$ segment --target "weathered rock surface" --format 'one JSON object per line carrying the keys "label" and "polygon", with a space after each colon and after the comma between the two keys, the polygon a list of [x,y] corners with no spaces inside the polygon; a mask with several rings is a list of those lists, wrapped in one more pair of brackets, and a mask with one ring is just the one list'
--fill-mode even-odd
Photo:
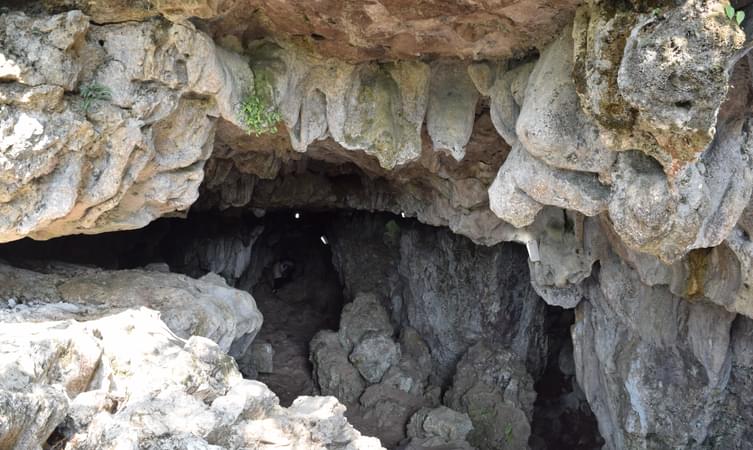
{"label": "weathered rock surface", "polygon": [[429,349],[415,330],[405,328],[398,341],[393,338],[394,331],[386,310],[375,294],[358,293],[352,302],[344,306],[338,332],[325,330],[318,333],[311,342],[311,357],[316,380],[323,395],[335,395],[350,407],[349,416],[353,423],[379,437],[386,446],[393,447],[405,437],[405,427],[410,417],[422,406],[432,406],[437,400],[433,389],[429,389],[430,358]]}
{"label": "weathered rock surface", "polygon": [[[435,374],[445,382],[449,382],[457,362],[470,346],[483,338],[510,349],[535,372],[541,368],[544,350],[536,339],[543,326],[543,305],[530,285],[524,251],[518,246],[502,244],[490,248],[473,245],[469,240],[441,229],[412,225],[410,221],[392,220],[397,232],[394,241],[387,239],[390,218],[354,215],[341,220],[332,227],[330,238],[335,265],[343,280],[346,291],[352,295],[358,292],[371,290],[389,301],[393,322],[416,330],[430,350]],[[371,327],[385,320],[372,313]]]}
{"label": "weathered rock surface", "polygon": [[108,271],[55,263],[28,270],[0,264],[0,298],[19,304],[10,310],[0,310],[0,319],[4,322],[37,322],[52,320],[96,318],[126,309],[145,307],[159,311],[162,319],[177,336],[187,339],[194,335],[208,338],[217,343],[222,351],[238,356],[242,355],[261,327],[262,317],[251,294],[231,288],[217,275],[209,274],[198,280],[177,274],[140,270]]}
{"label": "weathered rock surface", "polygon": [[[372,414],[373,420],[394,427],[405,427],[410,417],[421,407],[437,407],[441,400],[426,398],[441,393],[439,386],[454,384],[453,393],[445,395],[443,404],[472,417],[474,429],[468,440],[474,447],[493,448],[497,445],[508,445],[513,449],[525,444],[530,436],[530,421],[535,397],[531,373],[540,373],[545,363],[546,343],[543,338],[544,304],[537,298],[526,277],[526,262],[520,248],[504,245],[487,248],[474,246],[466,239],[441,230],[411,225],[410,221],[399,221],[400,225],[390,234],[389,217],[354,214],[347,217],[348,227],[334,225],[329,236],[336,264],[344,282],[346,293],[370,288],[389,301],[390,317],[375,297],[356,296],[356,301],[346,306],[341,321],[341,330],[355,335],[354,324],[365,331],[386,328],[391,335],[390,315],[400,330],[400,362],[387,370],[380,383],[369,386],[360,399],[361,406],[381,404],[380,415]],[[443,448],[444,444],[468,448],[464,440],[416,433],[411,435],[409,426],[407,448]],[[514,439],[505,434],[504,428],[514,423]],[[330,354],[344,354],[342,343]],[[361,313],[362,320],[354,320],[354,310]],[[481,410],[499,411],[487,417]],[[424,403],[406,400],[425,397]],[[374,401],[378,392],[386,400]],[[485,339],[486,347],[475,343]]]}
{"label": "weathered rock surface", "polygon": [[69,320],[5,323],[0,328],[0,370],[4,375],[0,381],[0,396],[2,400],[0,442],[7,448],[41,449],[56,426],[56,436],[49,444],[71,449],[146,448],[192,448],[196,449],[251,448],[329,449],[333,448],[382,449],[377,439],[363,437],[349,425],[343,415],[344,407],[331,397],[300,397],[289,409],[281,408],[275,395],[264,384],[242,379],[233,360],[209,339],[195,336],[185,340],[173,335],[156,311],[140,308],[85,321]]}
{"label": "weathered rock surface", "polygon": [[353,1],[313,4],[304,1],[234,0],[202,0],[189,3],[177,0],[133,2],[120,1],[43,0],[51,8],[62,6],[82,9],[99,23],[138,20],[161,14],[173,20],[182,20],[192,17],[211,20],[209,25],[215,40],[240,42],[249,36],[268,35],[296,40],[327,56],[346,60],[413,59],[425,56],[472,58],[494,58],[518,56],[547,41],[572,18],[578,2],[571,0],[536,0],[524,5],[510,1],[486,4],[469,1],[451,2],[432,0],[417,4],[409,1],[379,1],[369,4]]}
{"label": "weathered rock surface", "polygon": [[536,395],[533,390],[533,382],[524,365],[515,354],[503,349],[492,349],[489,344],[482,341],[472,346],[458,363],[452,386],[445,394],[444,403],[455,410],[467,413],[471,420],[473,428],[468,435],[468,441],[480,450],[508,449],[526,448],[530,435],[530,423],[533,411],[533,405]]}
{"label": "weathered rock surface", "polygon": [[[486,246],[514,240],[528,246],[528,276],[524,252],[504,247],[479,248],[444,231],[432,233],[382,222],[347,224],[331,236],[336,263],[349,293],[376,292],[368,309],[346,311],[340,332],[321,332],[310,348],[321,388],[366,411],[363,417],[380,429],[398,430],[387,441],[405,438],[403,426],[419,408],[439,406],[437,386],[454,383],[444,402],[469,415],[475,427],[468,439],[483,449],[525,445],[531,419],[528,376],[543,370],[542,307],[534,291],[551,304],[578,310],[573,334],[576,375],[597,417],[608,448],[735,448],[750,440],[748,330],[753,311],[751,88],[749,18],[741,27],[724,15],[725,1],[637,2],[586,1],[569,24],[578,2],[537,0],[521,2],[325,2],[220,0],[191,2],[45,0],[53,16],[36,4],[14,4],[0,12],[0,242],[142,227],[159,216],[183,214],[202,195],[197,208],[338,208],[391,212],[452,230]],[[117,439],[106,430],[131,430],[145,407],[151,420],[137,425],[147,446],[198,446],[233,438],[235,444],[261,441],[304,447],[314,438],[301,417],[322,406],[342,425],[340,407],[323,400],[306,400],[281,436],[258,436],[266,426],[249,425],[241,435],[215,429],[208,397],[228,394],[169,390],[155,404],[123,406],[103,394],[80,391],[106,351],[92,331],[77,331],[74,360],[87,370],[62,382],[40,382],[4,390],[0,401],[17,406],[1,424],[0,445],[39,445],[63,418],[85,449]],[[234,355],[248,347],[260,319],[254,307],[227,307],[228,290],[218,275],[191,283],[160,271],[102,272],[77,267],[26,271],[1,267],[0,275],[10,279],[0,290],[24,302],[3,316],[7,322],[29,321],[60,348],[69,348],[63,330],[89,329],[72,321],[54,329],[39,320],[70,319],[143,305],[157,309],[179,337],[209,336]],[[196,245],[182,263],[217,272],[232,284],[255,263],[251,241],[229,237],[219,245]],[[239,102],[257,88],[267,88],[286,128],[267,136],[250,136],[238,116]],[[426,429],[426,420],[417,417],[413,445],[436,438],[451,446],[455,435]],[[200,338],[173,339],[193,355],[220,353]],[[494,420],[479,416],[473,389],[484,392]],[[357,260],[341,248],[359,246],[362,234],[374,234]],[[197,415],[173,424],[175,404]],[[160,431],[175,426],[176,434],[163,439]],[[357,439],[345,425],[343,443]],[[510,435],[495,433],[510,423]]]}
{"label": "weathered rock surface", "polygon": [[658,160],[667,173],[675,174],[684,164],[694,162],[713,140],[716,117],[729,85],[730,65],[736,52],[742,47],[745,37],[741,29],[724,16],[725,1],[685,1],[671,8],[625,7],[595,0],[579,10],[573,35],[576,39],[576,79],[584,110],[596,120],[609,147],[616,150],[638,149]]}
{"label": "weathered rock surface", "polygon": [[467,435],[473,428],[471,421],[467,414],[463,414],[446,407],[442,406],[434,409],[423,408],[413,415],[408,426],[408,434],[410,441],[403,450],[413,450],[437,448],[444,448],[454,450],[463,450],[472,448],[465,439]]}
{"label": "weathered rock surface", "polygon": [[236,121],[232,97],[239,97],[245,83],[253,82],[253,75],[242,57],[216,48],[211,40],[186,23],[134,22],[101,26],[91,25],[88,18],[76,10],[56,16],[37,18],[14,12],[0,16],[0,78],[4,81],[0,94],[0,110],[1,202],[0,241],[11,241],[28,235],[43,239],[67,234],[92,233],[140,227],[167,213],[186,210],[197,199],[205,162],[212,152],[216,117],[222,115]]}
{"label": "weathered rock surface", "polygon": [[730,331],[735,315],[708,303],[689,303],[673,295],[666,286],[649,287],[641,283],[638,274],[607,249],[608,254],[602,255],[598,283],[591,284],[587,295],[589,300],[578,307],[575,325],[572,330],[577,377],[599,421],[599,426],[609,448],[660,448],[664,447],[697,448],[709,437],[709,426],[715,416],[725,417],[727,413],[717,405],[725,399],[725,388],[729,381]]}

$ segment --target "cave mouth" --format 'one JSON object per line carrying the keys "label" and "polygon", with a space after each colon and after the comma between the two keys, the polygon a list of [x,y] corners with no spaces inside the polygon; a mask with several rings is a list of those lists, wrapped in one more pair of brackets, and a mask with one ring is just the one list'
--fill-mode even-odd
{"label": "cave mouth", "polygon": [[[469,282],[469,295],[488,295],[505,298],[500,316],[486,325],[502,340],[491,344],[509,345],[515,330],[505,328],[525,317],[519,303],[530,300],[539,305],[530,313],[544,316],[540,327],[523,333],[541,334],[530,342],[546,342],[525,350],[541,361],[524,369],[533,377],[536,399],[533,409],[528,446],[537,450],[568,448],[587,450],[600,448],[603,443],[593,415],[575,380],[569,329],[574,322],[574,311],[546,306],[538,296],[521,293],[531,290],[524,246],[508,243],[490,247],[476,246],[468,238],[397,215],[346,210],[279,209],[275,210],[231,209],[189,213],[186,218],[162,218],[139,230],[62,237],[46,241],[22,240],[0,245],[0,259],[20,267],[39,267],[38,261],[60,261],[111,270],[149,267],[199,278],[209,272],[220,274],[230,286],[252,293],[265,321],[247,353],[236,359],[243,376],[261,381],[277,394],[283,407],[290,405],[297,396],[322,394],[308,344],[321,330],[338,330],[344,305],[353,301],[359,290],[378,292],[395,328],[394,341],[401,339],[411,314],[440,314],[425,321],[431,326],[445,320],[444,314],[477,314],[466,308],[468,312],[445,310],[469,302],[462,287]],[[429,293],[420,305],[407,305],[410,288],[397,289],[408,271],[424,270],[422,263],[441,266],[445,262],[428,261],[438,246],[455,266],[441,275],[457,279],[435,279],[426,281],[425,289],[432,290],[434,285],[455,284],[460,294],[455,304],[431,305],[433,293]],[[410,415],[383,423],[384,403],[370,412],[358,405],[348,405],[348,419],[364,433],[380,437],[387,448],[396,448],[405,434],[384,432],[384,427],[406,426]],[[478,271],[482,273],[508,272],[497,285],[488,284],[482,275],[467,273],[487,261],[494,267]],[[438,383],[437,402],[446,401],[452,378]],[[476,333],[460,323],[458,332]],[[509,292],[496,291],[505,283],[510,283]],[[414,263],[405,263],[406,253],[413,254]],[[437,345],[421,330],[430,347]],[[439,379],[436,366],[431,378]],[[399,241],[406,234],[408,243]]]}
{"label": "cave mouth", "polygon": [[343,288],[333,264],[328,235],[331,213],[296,211],[273,211],[263,218],[263,229],[254,243],[252,260],[249,268],[239,282],[238,287],[250,291],[264,317],[264,323],[246,358],[238,362],[244,376],[258,379],[268,385],[278,396],[283,406],[289,406],[299,395],[316,395],[317,391],[309,358],[309,343],[317,332],[326,329],[339,329],[339,320],[344,301]]}

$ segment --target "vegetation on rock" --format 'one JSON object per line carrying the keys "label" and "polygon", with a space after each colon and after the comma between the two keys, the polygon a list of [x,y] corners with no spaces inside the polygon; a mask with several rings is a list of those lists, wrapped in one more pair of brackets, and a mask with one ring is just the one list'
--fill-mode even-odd
{"label": "vegetation on rock", "polygon": [[96,82],[92,82],[81,86],[80,91],[80,95],[82,99],[82,103],[81,103],[84,113],[88,112],[94,101],[99,100],[107,100],[111,98],[111,92],[109,88]]}
{"label": "vegetation on rock", "polygon": [[734,7],[728,4],[725,8],[725,13],[728,19],[733,20],[740,26],[745,17],[745,11],[736,11]]}
{"label": "vegetation on rock", "polygon": [[271,99],[271,87],[264,77],[258,77],[253,88],[252,92],[245,96],[240,105],[240,109],[241,119],[245,125],[248,132],[258,136],[265,134],[272,134],[277,132],[277,125],[282,118],[279,112]]}

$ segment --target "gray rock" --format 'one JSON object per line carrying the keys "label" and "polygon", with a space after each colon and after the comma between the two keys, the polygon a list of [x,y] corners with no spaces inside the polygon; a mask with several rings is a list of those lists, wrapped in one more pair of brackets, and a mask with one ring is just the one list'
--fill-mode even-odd
{"label": "gray rock", "polygon": [[432,74],[426,120],[428,133],[431,137],[435,149],[447,149],[456,160],[464,159],[465,151],[465,146],[469,141],[473,127],[475,112],[479,94],[468,74],[466,67],[456,64],[438,64],[432,68]]}
{"label": "gray rock", "polygon": [[423,408],[413,415],[408,426],[408,436],[414,438],[436,437],[448,442],[465,440],[467,435],[473,428],[471,421],[467,414],[460,413],[444,406],[441,406],[433,409]]}
{"label": "gray rock", "polygon": [[66,437],[68,447],[85,450],[107,448],[196,448],[200,449],[247,448],[274,443],[323,450],[337,443],[354,448],[381,449],[377,439],[364,437],[350,426],[343,415],[345,408],[332,397],[305,397],[297,399],[289,409],[281,408],[276,396],[262,383],[242,379],[233,360],[210,340],[195,336],[185,340],[174,335],[160,319],[157,311],[141,308],[112,314],[80,316],[78,320],[56,320],[40,322],[3,322],[0,332],[0,372],[6,375],[0,379],[0,442],[7,448],[41,448],[55,428]]}
{"label": "gray rock", "polygon": [[355,299],[343,307],[338,334],[341,343],[346,352],[350,353],[356,345],[360,343],[367,333],[371,332],[375,335],[383,335],[391,338],[393,334],[393,328],[386,310],[376,295],[372,293],[361,293],[356,295]]}
{"label": "gray rock", "polygon": [[518,226],[530,225],[543,204],[572,209],[589,216],[595,215],[606,209],[609,198],[609,189],[603,186],[596,175],[587,173],[558,169],[539,161],[519,145],[515,145],[489,191],[490,201],[493,211],[500,217]]}
{"label": "gray rock", "polygon": [[581,109],[574,82],[572,78],[573,42],[570,29],[565,29],[554,42],[543,51],[528,80],[525,97],[516,126],[516,135],[527,152],[545,164],[555,168],[599,173],[610,167],[614,160],[615,155],[601,142],[598,129]]}
{"label": "gray rock", "polygon": [[271,344],[267,343],[255,342],[250,347],[252,367],[258,372],[263,373],[274,373],[274,350]]}
{"label": "gray rock", "polygon": [[69,400],[61,386],[46,386],[32,385],[20,392],[10,390],[6,390],[4,386],[0,386],[0,447],[11,449],[41,449],[43,444],[54,430],[64,419],[69,409]]}
{"label": "gray rock", "polygon": [[343,348],[337,333],[332,331],[323,330],[316,334],[310,344],[310,359],[313,365],[313,371],[315,379],[321,390],[322,394],[334,396],[345,404],[352,404],[356,402],[366,387],[366,383],[357,370],[348,360],[348,351]]}
{"label": "gray rock", "polygon": [[519,142],[515,129],[521,107],[525,98],[525,92],[529,77],[534,67],[534,63],[527,63],[499,75],[487,94],[490,98],[490,115],[496,129],[508,144],[512,146]]}
{"label": "gray rock", "polygon": [[482,450],[525,448],[531,432],[529,423],[532,419],[534,402],[536,395],[533,389],[533,381],[528,374],[522,361],[511,352],[501,349],[492,350],[489,344],[482,342],[471,347],[458,364],[451,389],[446,392],[444,399],[446,405],[455,410],[467,413],[473,425],[473,429],[468,436],[468,442]]}
{"label": "gray rock", "polygon": [[723,390],[729,379],[729,362],[730,328],[735,315],[708,303],[689,303],[672,295],[666,287],[649,287],[641,283],[638,274],[623,263],[612,252],[602,256],[598,285],[594,282],[586,295],[589,301],[579,304],[576,323],[572,330],[577,378],[598,420],[600,430],[609,448],[658,448],[669,447],[694,448],[692,442],[701,443],[709,436],[709,425],[715,416],[727,414],[715,406],[724,398]]}
{"label": "gray rock", "polygon": [[400,359],[400,351],[399,347],[389,335],[372,332],[367,332],[355,346],[350,354],[348,358],[367,382],[372,383],[377,383],[381,381],[384,374],[392,365],[397,363]]}
{"label": "gray rock", "polygon": [[360,409],[362,416],[361,428],[369,434],[378,436],[385,446],[393,448],[406,437],[406,425],[415,411],[425,406],[434,406],[421,396],[414,396],[392,387],[384,383],[370,385],[365,391],[360,400]]}
{"label": "gray rock", "polygon": [[520,188],[515,180],[514,175],[516,168],[513,164],[504,164],[498,172],[488,191],[490,208],[496,216],[513,225],[520,228],[525,227],[532,224],[544,206],[532,198]]}
{"label": "gray rock", "polygon": [[398,270],[403,286],[401,306],[395,308],[399,318],[404,316],[403,323],[414,328],[423,338],[430,350],[434,364],[434,372],[440,379],[449,381],[457,362],[471,345],[485,337],[504,344],[524,360],[528,359],[534,372],[540,365],[541,355],[534,336],[543,324],[543,304],[530,286],[525,267],[526,259],[524,250],[503,245],[491,248],[478,247],[445,231],[430,233],[415,228],[402,234]]}
{"label": "gray rock", "polygon": [[[0,150],[7,160],[1,171],[0,241],[5,242],[28,236],[43,239],[70,234],[93,233],[141,227],[163,214],[186,210],[197,199],[205,162],[213,149],[215,118],[220,115],[237,124],[235,109],[242,85],[252,83],[253,75],[241,57],[216,48],[211,39],[186,22],[168,25],[169,33],[154,23],[139,22],[94,26],[78,10],[50,17],[30,17],[14,12],[0,16],[2,58],[14,62],[3,66],[1,78],[8,81],[0,90],[3,106],[0,116],[0,132],[4,137]],[[90,86],[100,86],[99,94],[88,100],[81,97]]]}
{"label": "gray rock", "polygon": [[[659,9],[656,13],[643,14],[628,6],[611,7],[601,2],[590,2],[579,11],[575,25],[575,74],[581,99],[586,111],[598,122],[609,147],[618,150],[638,149],[657,159],[666,171],[675,173],[682,165],[693,162],[707,147],[713,138],[716,115],[728,89],[729,71],[735,53],[743,44],[745,33],[730,20],[724,20],[723,1],[701,2],[693,0],[672,8]],[[681,43],[677,40],[679,35],[687,35]]]}

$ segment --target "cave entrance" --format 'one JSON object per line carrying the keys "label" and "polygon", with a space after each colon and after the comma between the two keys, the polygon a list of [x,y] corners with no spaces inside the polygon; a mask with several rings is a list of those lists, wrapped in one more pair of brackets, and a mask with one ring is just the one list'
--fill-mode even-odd
{"label": "cave entrance", "polygon": [[293,211],[278,211],[266,215],[263,220],[264,228],[254,244],[251,266],[239,283],[239,287],[250,291],[264,317],[264,323],[247,358],[238,362],[245,376],[256,378],[269,386],[278,396],[284,407],[301,395],[315,395],[317,391],[312,375],[312,369],[309,359],[309,343],[317,332],[323,329],[337,329],[344,300],[342,287],[332,261],[332,256],[327,235],[333,213]]}
{"label": "cave entrance", "polygon": [[[0,245],[0,258],[20,267],[40,268],[33,260],[69,262],[113,270],[149,267],[199,278],[210,272],[220,274],[230,286],[252,293],[265,322],[248,351],[236,359],[243,375],[266,383],[285,407],[300,395],[332,394],[348,406],[348,420],[365,434],[379,437],[387,448],[397,448],[408,439],[409,420],[421,409],[445,406],[469,414],[479,432],[468,437],[481,450],[504,448],[560,449],[598,449],[603,442],[590,409],[575,380],[569,330],[574,321],[574,312],[546,305],[531,288],[525,247],[507,242],[490,247],[479,246],[445,228],[432,227],[398,215],[347,210],[243,209],[190,213],[186,219],[166,218],[158,220],[141,229],[88,236],[70,236],[42,242],[27,239]],[[511,382],[526,394],[508,400],[505,393]],[[371,379],[388,354],[395,357]],[[324,344],[315,353],[311,340]],[[358,339],[345,347],[343,337]],[[377,300],[371,303],[361,293],[368,293]]]}

